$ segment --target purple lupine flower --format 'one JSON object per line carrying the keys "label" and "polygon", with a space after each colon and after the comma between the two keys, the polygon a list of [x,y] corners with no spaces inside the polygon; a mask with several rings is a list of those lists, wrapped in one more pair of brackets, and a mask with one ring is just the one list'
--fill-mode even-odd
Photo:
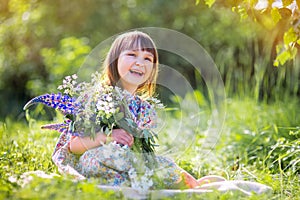
{"label": "purple lupine flower", "polygon": [[128,106],[131,113],[135,121],[137,120],[140,109],[141,100],[137,97],[134,97],[134,98],[130,100]]}
{"label": "purple lupine flower", "polygon": [[63,133],[67,131],[68,131],[69,127],[69,123],[67,122],[63,123],[53,124],[49,124],[41,126],[42,129],[46,129],[55,130],[59,132]]}
{"label": "purple lupine flower", "polygon": [[67,95],[63,95],[60,93],[56,94],[46,94],[38,96],[32,99],[24,106],[24,110],[25,110],[32,105],[37,103],[41,103],[48,106],[59,110],[64,114],[75,114],[77,111],[79,107],[79,104],[75,102],[76,99]]}
{"label": "purple lupine flower", "polygon": [[53,124],[49,124],[41,126],[42,130],[43,129],[55,130],[61,133],[67,133],[72,135],[73,136],[80,136],[84,135],[82,133],[74,132],[74,130],[70,129],[70,126],[72,122],[72,120],[67,120],[63,123]]}

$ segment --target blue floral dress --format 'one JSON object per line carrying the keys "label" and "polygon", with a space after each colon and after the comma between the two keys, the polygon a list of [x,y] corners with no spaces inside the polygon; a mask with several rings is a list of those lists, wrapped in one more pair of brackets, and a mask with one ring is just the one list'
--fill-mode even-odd
{"label": "blue floral dress", "polygon": [[[133,167],[134,160],[136,162],[137,155],[129,148],[124,147],[114,142],[107,144],[88,150],[81,155],[77,155],[70,152],[69,147],[70,141],[73,137],[66,131],[61,134],[61,135],[56,145],[52,158],[53,162],[58,166],[60,173],[74,176],[76,179],[94,178],[98,179],[100,184],[103,184],[117,186],[132,186],[132,180],[129,174],[130,171]],[[157,163],[156,167],[153,170],[157,178],[153,180],[153,184],[152,189],[157,188],[163,184],[163,187],[172,188],[175,184],[180,182],[182,178],[181,175],[182,169],[177,166],[174,161],[166,157],[156,156],[155,159]],[[156,113],[153,105],[137,96],[130,96],[128,99],[128,107],[138,127],[145,129],[149,129],[156,126]]]}

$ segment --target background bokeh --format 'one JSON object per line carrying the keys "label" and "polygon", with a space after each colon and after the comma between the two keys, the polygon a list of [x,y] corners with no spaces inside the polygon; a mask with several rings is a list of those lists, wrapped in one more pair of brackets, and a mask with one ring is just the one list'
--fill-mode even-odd
{"label": "background bokeh", "polygon": [[[226,3],[215,3],[214,7],[210,8],[202,2],[196,5],[195,0],[155,1],[145,0],[110,1],[102,0],[67,1],[60,0],[55,3],[51,1],[27,0],[23,1],[15,0],[2,0],[0,6],[0,97],[1,101],[0,110],[0,118],[3,119],[8,116],[19,119],[25,117],[21,107],[32,97],[47,92],[57,92],[56,87],[60,84],[63,77],[70,74],[76,73],[90,51],[98,44],[111,36],[127,30],[142,27],[162,27],[172,29],[184,33],[199,42],[207,51],[215,62],[223,78],[228,96],[237,96],[249,95],[257,100],[266,100],[271,101],[289,96],[299,96],[299,55],[294,61],[286,62],[283,67],[274,67],[273,62],[276,56],[276,46],[288,27],[282,26],[286,20],[283,16],[276,26],[271,24],[273,19],[259,14],[262,23],[254,23],[250,17],[241,20],[241,15],[233,12]],[[185,60],[161,51],[160,58],[165,64],[173,67],[185,76],[195,89],[204,89],[202,80],[188,64]]]}

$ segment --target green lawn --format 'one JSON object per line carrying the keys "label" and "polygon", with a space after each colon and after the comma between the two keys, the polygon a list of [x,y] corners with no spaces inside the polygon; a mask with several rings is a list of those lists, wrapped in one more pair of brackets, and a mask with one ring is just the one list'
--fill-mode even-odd
{"label": "green lawn", "polygon": [[[193,199],[197,198],[212,199],[300,199],[300,128],[300,110],[299,101],[290,98],[287,102],[279,102],[267,104],[263,103],[258,103],[250,99],[227,99],[226,119],[218,142],[211,154],[213,159],[207,160],[199,160],[198,155],[201,150],[204,139],[205,125],[208,119],[209,111],[205,110],[199,114],[202,128],[195,129],[195,124],[190,124],[188,108],[183,107],[182,112],[178,111],[166,112],[167,125],[161,136],[160,146],[172,147],[164,137],[166,130],[178,126],[178,121],[182,121],[182,124],[185,128],[182,135],[194,133],[196,140],[191,144],[193,148],[185,148],[186,152],[177,159],[179,165],[191,173],[198,177],[210,174],[221,175],[231,180],[243,179],[259,182],[271,186],[274,191],[272,196],[260,196],[254,195],[250,197],[240,196],[231,192],[223,194],[215,193],[199,196],[195,195],[191,196],[177,195],[177,199]],[[50,123],[31,119],[26,123],[8,118],[0,123],[0,133],[1,137],[0,152],[0,173],[1,177],[0,188],[0,199],[68,199],[72,198],[81,199],[103,199],[126,198],[120,194],[111,192],[104,192],[96,188],[96,181],[75,182],[65,177],[55,177],[51,179],[36,178],[28,184],[21,187],[20,176],[26,171],[40,170],[49,174],[58,172],[51,160],[51,154],[59,134],[52,131],[41,130],[39,125]]]}

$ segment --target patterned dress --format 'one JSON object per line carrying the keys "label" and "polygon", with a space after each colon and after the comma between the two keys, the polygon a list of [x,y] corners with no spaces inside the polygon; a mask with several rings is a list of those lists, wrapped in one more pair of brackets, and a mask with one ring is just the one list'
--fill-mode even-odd
{"label": "patterned dress", "polygon": [[[63,132],[60,137],[57,143],[53,154],[52,159],[62,174],[71,175],[78,179],[95,178],[100,181],[98,183],[115,186],[132,186],[132,180],[128,173],[134,167],[133,162],[138,156],[130,148],[126,148],[114,142],[88,150],[81,155],[77,155],[70,152],[69,148],[70,140],[74,137],[66,132]],[[152,169],[155,175],[156,179],[153,179],[153,184],[152,189],[158,188],[162,186],[166,188],[171,188],[182,179],[181,175],[182,169],[177,166],[172,160],[166,157],[156,156],[155,159],[157,163],[155,169]],[[156,127],[156,113],[153,105],[137,96],[131,96],[128,97],[128,107],[136,124],[143,129],[148,129]]]}

